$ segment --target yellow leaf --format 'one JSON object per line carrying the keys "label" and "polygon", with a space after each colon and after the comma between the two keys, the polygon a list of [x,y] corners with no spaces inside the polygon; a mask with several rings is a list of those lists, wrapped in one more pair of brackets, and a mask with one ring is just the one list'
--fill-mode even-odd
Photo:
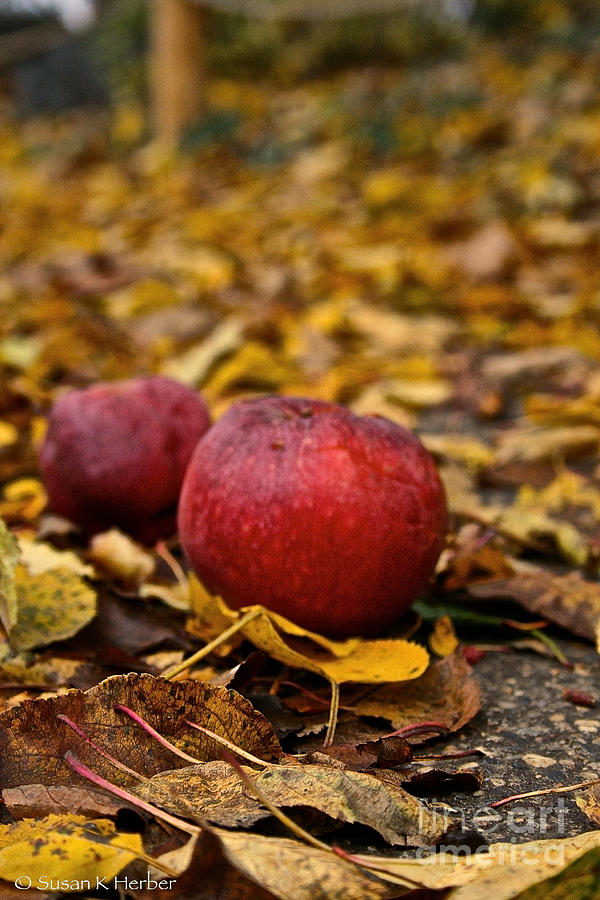
{"label": "yellow leaf", "polygon": [[17,428],[11,423],[0,420],[0,446],[9,446],[16,442],[19,434]]}
{"label": "yellow leaf", "polygon": [[190,386],[195,386],[203,381],[215,363],[224,356],[230,354],[239,347],[243,339],[243,324],[240,319],[232,318],[226,320],[214,330],[210,336],[203,342],[190,348],[177,357],[167,361],[162,368],[161,373]]}
{"label": "yellow leaf", "polygon": [[89,557],[111,575],[125,582],[136,583],[143,581],[153,573],[155,566],[155,561],[152,555],[129,537],[117,529],[114,528],[94,536],[90,544]]}
{"label": "yellow leaf", "polygon": [[435,621],[433,630],[429,637],[429,645],[431,650],[438,656],[442,658],[451,654],[457,647],[459,643],[451,619],[447,616],[443,616]]}
{"label": "yellow leaf", "polygon": [[25,819],[15,824],[0,826],[0,878],[16,884],[19,889],[47,890],[52,880],[54,890],[73,892],[95,890],[103,878],[107,885],[123,868],[140,855],[145,855],[139,834],[117,832],[113,823],[105,819],[89,820],[84,816],[62,815],[51,815],[41,820]]}
{"label": "yellow leaf", "polygon": [[67,569],[55,569],[36,576],[29,575],[25,566],[18,565],[15,570],[18,615],[16,623],[9,631],[9,638],[12,648],[19,651],[47,645],[74,635],[92,620],[96,612],[96,594],[82,579]]}
{"label": "yellow leaf", "polygon": [[44,487],[38,479],[30,478],[21,478],[6,484],[2,490],[2,498],[0,502],[0,516],[19,516],[27,520],[33,520],[44,510],[47,504],[47,497]]}
{"label": "yellow leaf", "polygon": [[600,831],[593,831],[570,838],[534,841],[521,844],[509,843],[490,844],[485,853],[473,853],[457,859],[454,852],[442,852],[418,859],[394,859],[370,856],[357,858],[381,877],[387,874],[395,878],[402,878],[431,890],[453,889],[448,896],[448,900],[479,900],[483,897],[492,897],[496,900],[508,900],[518,897],[528,888],[557,874],[585,853],[600,846]]}
{"label": "yellow leaf", "polygon": [[0,518],[0,619],[7,633],[16,624],[18,613],[17,601],[14,574],[20,555],[19,547],[15,538]]}
{"label": "yellow leaf", "polygon": [[243,345],[232,358],[223,363],[205,388],[213,396],[217,396],[234,387],[237,383],[250,384],[260,387],[276,388],[290,380],[294,373],[290,366],[286,364],[280,356],[262,344],[252,341]]}
{"label": "yellow leaf", "polygon": [[400,639],[364,640],[353,638],[342,641],[335,641],[304,629],[280,615],[260,606],[246,607],[238,611],[230,610],[220,598],[213,597],[204,590],[196,578],[191,579],[191,602],[194,613],[202,623],[211,623],[211,636],[215,637],[253,610],[259,614],[241,628],[241,634],[257,647],[277,660],[293,667],[307,669],[335,683],[355,682],[370,683],[397,682],[416,678],[424,672],[428,663],[428,652],[419,645]]}
{"label": "yellow leaf", "polygon": [[34,576],[57,569],[64,569],[80,576],[94,577],[95,573],[93,567],[82,562],[73,551],[59,551],[49,544],[32,540],[23,536],[19,536],[18,541],[21,557],[21,562],[26,568],[29,575]]}

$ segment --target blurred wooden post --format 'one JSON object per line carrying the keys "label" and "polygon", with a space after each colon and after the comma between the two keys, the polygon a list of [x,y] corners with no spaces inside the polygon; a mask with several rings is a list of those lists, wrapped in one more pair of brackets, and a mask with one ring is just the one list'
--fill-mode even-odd
{"label": "blurred wooden post", "polygon": [[201,115],[204,105],[206,36],[205,31],[207,12],[201,4],[192,0],[152,0],[151,71],[152,100],[155,132],[158,137],[169,140],[177,140],[185,128]]}

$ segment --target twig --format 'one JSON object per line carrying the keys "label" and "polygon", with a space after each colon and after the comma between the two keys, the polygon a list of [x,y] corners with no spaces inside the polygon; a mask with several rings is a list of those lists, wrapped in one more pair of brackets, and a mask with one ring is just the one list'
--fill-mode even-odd
{"label": "twig", "polygon": [[514,795],[507,797],[489,804],[491,808],[496,808],[516,800],[550,794],[570,792],[592,786],[600,783],[600,778],[567,786],[561,786],[537,790]]}

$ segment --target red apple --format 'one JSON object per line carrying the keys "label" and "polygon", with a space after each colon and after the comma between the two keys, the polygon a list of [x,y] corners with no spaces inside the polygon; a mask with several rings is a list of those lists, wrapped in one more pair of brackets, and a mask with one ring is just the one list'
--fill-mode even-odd
{"label": "red apple", "polygon": [[49,416],[47,433],[40,452],[40,466],[52,510],[83,526],[90,533],[116,525],[141,540],[149,542],[174,533],[176,504],[186,468],[196,444],[210,425],[209,413],[201,397],[186,386],[159,376],[93,385],[84,389],[72,390],[57,401]]}
{"label": "red apple", "polygon": [[284,397],[266,397],[235,404],[206,434],[196,448],[185,477],[179,504],[178,525],[182,546],[191,565],[208,589],[220,595],[233,609],[260,603],[310,630],[337,636],[375,634],[395,622],[409,607],[431,575],[444,541],[447,517],[445,495],[432,458],[412,433],[384,418],[374,416],[358,417],[345,408],[316,400]]}

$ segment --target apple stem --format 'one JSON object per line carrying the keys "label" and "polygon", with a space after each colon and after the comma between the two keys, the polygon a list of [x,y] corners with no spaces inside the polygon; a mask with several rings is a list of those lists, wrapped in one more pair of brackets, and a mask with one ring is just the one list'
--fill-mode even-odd
{"label": "apple stem", "polygon": [[248,761],[258,765],[270,767],[278,764],[263,760],[242,749],[229,740],[202,726],[187,719],[186,724],[208,736],[220,744]]}
{"label": "apple stem", "polygon": [[510,796],[489,804],[490,808],[496,808],[516,800],[549,794],[569,792],[593,786],[600,783],[600,778],[567,786],[560,786],[532,791]]}
{"label": "apple stem", "polygon": [[168,680],[194,665],[235,634],[242,629],[251,621],[256,618],[263,612],[261,608],[249,610],[246,614],[217,637],[195,653],[175,666],[162,673],[164,678]]}
{"label": "apple stem", "polygon": [[68,751],[64,757],[68,765],[79,775],[137,808],[141,809],[153,816],[161,819],[171,825],[192,835],[200,834],[202,829],[173,816],[153,805],[145,802],[134,795],[108,781],[84,765],[72,751]]}
{"label": "apple stem", "polygon": [[325,748],[329,747],[333,744],[333,740],[338,720],[340,692],[339,685],[336,681],[331,680],[331,699],[328,724],[323,746]]}

